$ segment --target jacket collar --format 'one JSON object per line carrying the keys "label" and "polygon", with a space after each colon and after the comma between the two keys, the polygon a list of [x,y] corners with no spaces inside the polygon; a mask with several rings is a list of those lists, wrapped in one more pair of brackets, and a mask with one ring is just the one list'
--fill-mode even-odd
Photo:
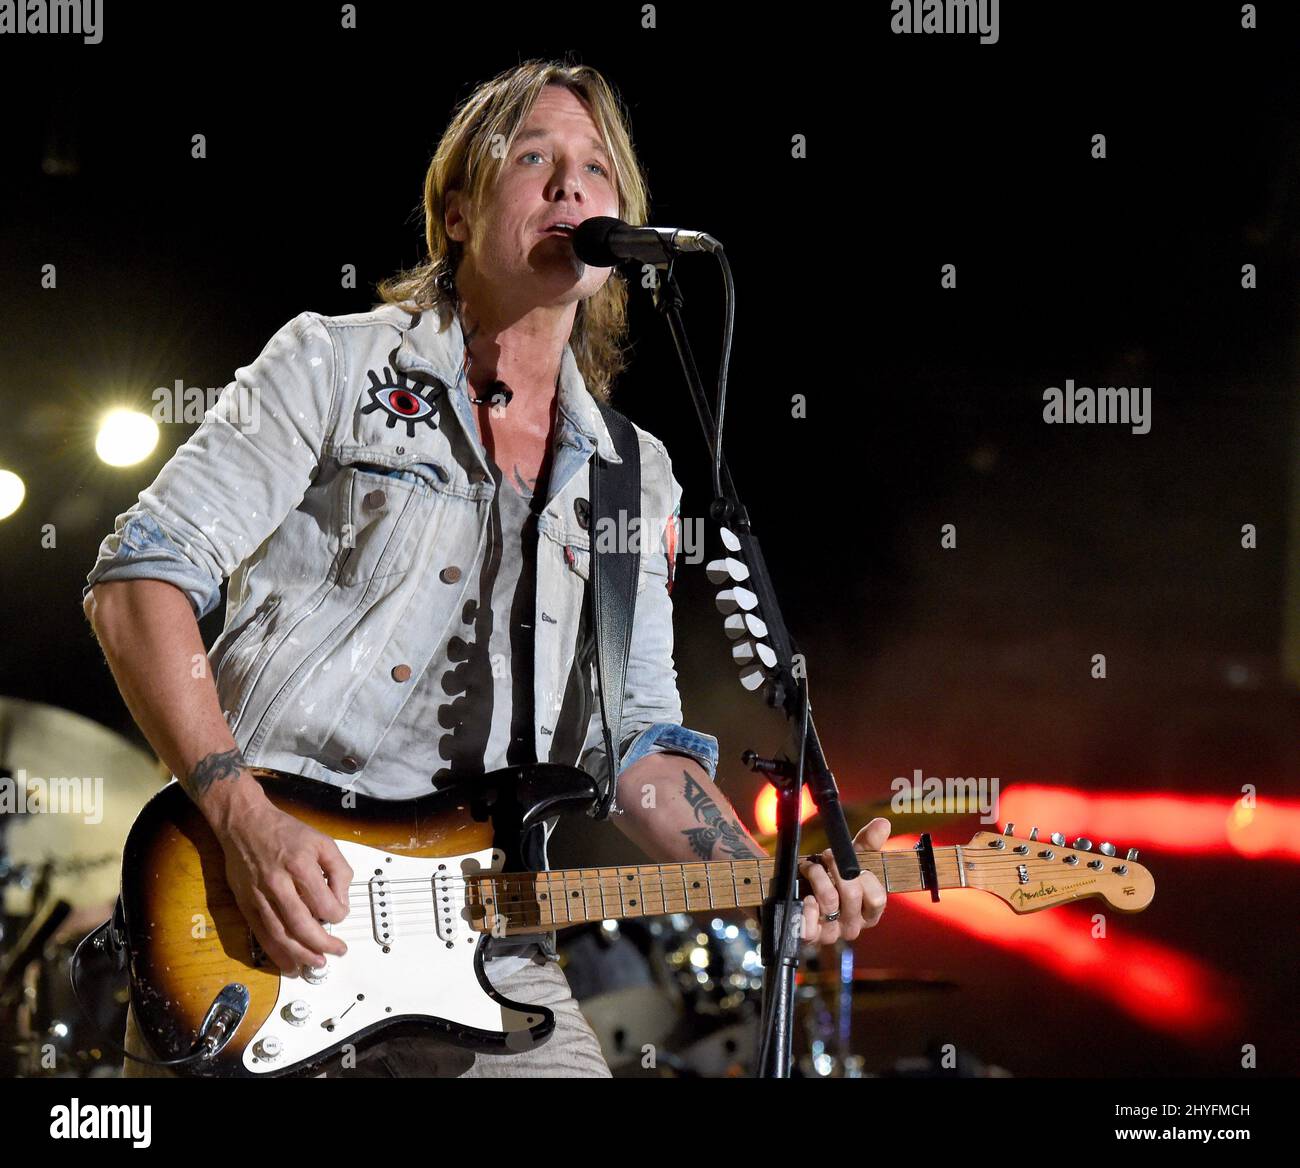
{"label": "jacket collar", "polygon": [[[455,410],[471,439],[476,434],[468,391],[461,375],[464,352],[464,337],[458,317],[452,313],[443,329],[438,311],[430,309],[413,316],[400,309],[402,338],[392,357],[393,365],[403,373],[418,371],[433,375],[446,386]],[[568,444],[589,450],[592,446],[605,462],[617,464],[622,462],[600,411],[585,384],[570,345],[566,343],[561,362],[558,397],[556,445]]]}

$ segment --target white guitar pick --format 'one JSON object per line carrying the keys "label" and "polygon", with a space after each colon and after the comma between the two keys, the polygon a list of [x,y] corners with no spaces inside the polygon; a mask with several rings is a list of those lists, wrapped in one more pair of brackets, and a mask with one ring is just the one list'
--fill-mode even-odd
{"label": "white guitar pick", "polygon": [[756,593],[741,587],[732,589],[725,590],[717,594],[716,602],[718,609],[725,615],[740,611],[750,612],[758,606],[758,599]]}

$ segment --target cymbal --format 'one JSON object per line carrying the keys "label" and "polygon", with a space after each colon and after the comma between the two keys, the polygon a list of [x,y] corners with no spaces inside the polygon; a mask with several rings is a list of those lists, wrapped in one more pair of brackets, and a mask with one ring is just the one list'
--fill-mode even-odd
{"label": "cymbal", "polygon": [[110,905],[119,891],[122,850],[131,826],[147,799],[171,778],[165,767],[149,753],[91,719],[53,706],[10,697],[0,697],[0,765],[13,771],[14,779],[0,779],[0,854],[13,868],[28,868],[32,881],[49,877],[48,896],[66,900],[75,907]]}
{"label": "cymbal", "polygon": [[[968,809],[960,798],[946,801],[945,810],[938,812],[895,812],[889,801],[843,804],[844,813],[851,830],[855,832],[875,818],[885,818],[890,821],[892,835],[915,834],[947,825],[979,812],[979,807],[972,805]],[[830,846],[818,815],[801,824],[800,843],[801,853],[821,852]],[[755,834],[754,838],[769,851],[776,846],[778,835],[773,833]]]}

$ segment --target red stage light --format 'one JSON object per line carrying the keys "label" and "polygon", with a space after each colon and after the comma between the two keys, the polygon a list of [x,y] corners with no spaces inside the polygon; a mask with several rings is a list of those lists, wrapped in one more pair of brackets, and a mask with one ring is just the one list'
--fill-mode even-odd
{"label": "red stage light", "polygon": [[1223,854],[1300,861],[1300,802],[1259,798],[1251,808],[1242,801],[1171,793],[1091,791],[1016,783],[1002,792],[999,802],[999,819],[1017,823],[1019,834],[1027,834],[1029,824],[1040,824],[1041,836],[1059,830],[1071,837],[1083,833],[1095,841],[1110,840],[1122,851],[1132,846],[1155,848],[1167,853]]}

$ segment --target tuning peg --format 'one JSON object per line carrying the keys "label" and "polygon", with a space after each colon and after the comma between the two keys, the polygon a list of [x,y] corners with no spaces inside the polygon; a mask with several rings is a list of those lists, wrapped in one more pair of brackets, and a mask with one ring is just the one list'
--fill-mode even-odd
{"label": "tuning peg", "polygon": [[739,538],[731,531],[725,527],[720,527],[720,532],[723,544],[728,551],[735,552],[741,550],[741,544]]}
{"label": "tuning peg", "polygon": [[1058,832],[1053,832],[1050,837],[1050,842],[1059,847],[1065,846],[1065,838],[1063,834]]}
{"label": "tuning peg", "polygon": [[768,679],[767,674],[760,666],[755,665],[740,674],[739,681],[747,691],[753,692],[760,688]]}
{"label": "tuning peg", "polygon": [[751,613],[736,612],[726,617],[724,621],[724,628],[728,637],[734,641],[747,635],[760,639],[766,635],[767,627],[764,621]]}
{"label": "tuning peg", "polygon": [[1007,836],[1012,836],[1014,832],[1014,822],[1008,822],[1005,829],[1003,834]]}
{"label": "tuning peg", "polygon": [[1028,837],[1031,842],[1038,842],[1038,827],[1034,826],[1031,830],[1029,837]]}
{"label": "tuning peg", "polygon": [[1085,837],[1078,837],[1072,846],[1077,850],[1088,851],[1092,850],[1093,842]]}
{"label": "tuning peg", "polygon": [[731,588],[717,594],[716,603],[718,609],[725,615],[730,615],[738,611],[750,611],[757,607],[758,599],[756,593],[741,587]]}
{"label": "tuning peg", "polygon": [[747,580],[750,574],[747,565],[741,560],[731,557],[726,557],[721,559],[710,561],[706,567],[706,576],[712,584],[719,584],[729,581],[740,581]]}
{"label": "tuning peg", "polygon": [[1131,861],[1135,861],[1138,857],[1139,852],[1137,848],[1129,848],[1125,859]]}
{"label": "tuning peg", "polygon": [[1102,842],[1098,848],[1099,853],[1107,857],[1114,857],[1116,854],[1116,849],[1114,845],[1108,842]]}

